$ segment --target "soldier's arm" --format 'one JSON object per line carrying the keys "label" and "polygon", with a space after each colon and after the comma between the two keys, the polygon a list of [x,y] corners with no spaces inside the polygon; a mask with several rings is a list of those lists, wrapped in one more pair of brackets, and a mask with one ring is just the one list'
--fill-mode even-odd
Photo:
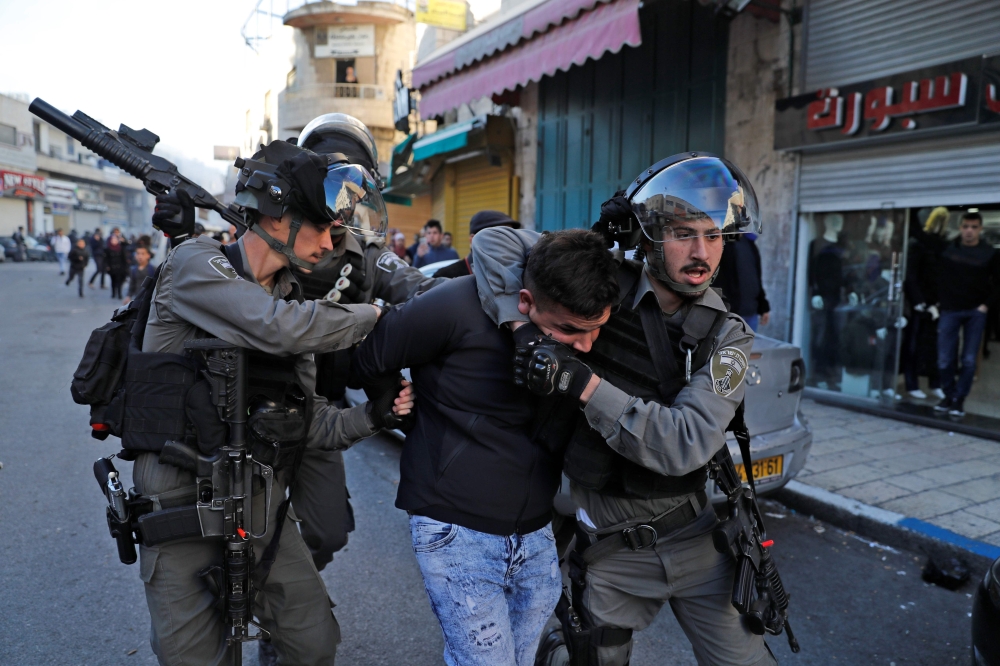
{"label": "soldier's arm", "polygon": [[[737,316],[731,315],[721,330],[709,361],[691,377],[691,382],[681,390],[671,406],[641,400],[602,380],[583,410],[588,423],[605,438],[609,445],[625,457],[646,468],[664,475],[680,476],[693,471],[706,464],[725,443],[725,431],[744,395],[745,385],[744,379],[753,341],[753,334]],[[727,385],[722,376],[723,370],[733,367],[734,360],[742,364],[742,369],[734,373]]]}
{"label": "soldier's arm", "polygon": [[366,268],[373,281],[373,295],[393,304],[403,303],[418,294],[446,282],[448,278],[428,278],[417,269],[407,264],[392,251],[384,248],[371,247],[365,251]]}
{"label": "soldier's arm", "polygon": [[331,450],[345,449],[362,439],[373,435],[376,431],[367,413],[367,402],[353,407],[341,409],[329,404],[327,400],[315,393],[316,369],[314,358],[311,354],[305,354],[298,359],[296,369],[300,384],[306,393],[311,409],[312,416],[306,443],[307,448]]}
{"label": "soldier's arm", "polygon": [[452,306],[447,286],[421,294],[401,305],[394,307],[383,317],[381,322],[356,350],[352,360],[352,372],[362,379],[383,377],[392,375],[404,368],[427,364],[449,349],[453,343],[456,322],[465,315]]}
{"label": "soldier's arm", "polygon": [[504,227],[496,227],[483,230],[475,235],[472,242],[473,272],[476,278],[479,297],[484,310],[497,325],[517,321],[528,322],[528,317],[518,311],[519,293],[523,287],[522,276],[530,249],[540,237],[539,233],[527,230],[517,230]]}
{"label": "soldier's arm", "polygon": [[164,270],[171,270],[171,280],[160,280],[155,304],[161,320],[160,308],[166,307],[172,315],[230,343],[276,355],[286,355],[330,351],[346,348],[361,340],[373,327],[376,321],[376,310],[368,304],[342,305],[326,301],[291,302],[274,298],[259,286],[241,278],[218,261],[225,258],[220,251],[205,243],[189,242],[181,245],[173,252]]}

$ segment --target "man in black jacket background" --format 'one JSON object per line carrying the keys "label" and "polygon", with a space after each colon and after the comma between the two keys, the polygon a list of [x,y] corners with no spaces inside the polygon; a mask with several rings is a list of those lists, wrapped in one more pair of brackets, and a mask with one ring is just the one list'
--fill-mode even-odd
{"label": "man in black jacket background", "polygon": [[[466,276],[429,291],[392,310],[358,349],[353,362],[359,376],[370,380],[394,376],[400,368],[409,367],[421,402],[401,459],[401,477],[395,506],[409,512],[413,545],[433,609],[443,628],[446,664],[531,664],[542,630],[555,605],[561,589],[561,576],[550,521],[553,497],[559,486],[563,446],[536,436],[536,413],[553,405],[514,385],[510,362],[516,341],[509,329],[497,327],[481,308],[475,277]],[[534,324],[517,330],[519,344],[539,332],[583,353],[589,350],[618,295],[617,268],[601,236],[580,229],[545,235],[533,249],[525,269],[519,308]],[[552,400],[564,395],[577,399],[583,388],[574,381],[558,387]]]}
{"label": "man in black jacket background", "polygon": [[[1000,257],[994,247],[981,239],[983,224],[981,214],[969,212],[962,217],[959,237],[945,247],[939,258],[938,287],[941,314],[938,324],[938,367],[941,373],[941,387],[945,394],[944,400],[934,408],[938,411],[947,411],[950,417],[959,418],[964,416],[964,401],[970,391],[975,374],[978,353],[986,323],[989,300],[1000,284]],[[957,368],[960,329],[962,334],[961,369]]]}

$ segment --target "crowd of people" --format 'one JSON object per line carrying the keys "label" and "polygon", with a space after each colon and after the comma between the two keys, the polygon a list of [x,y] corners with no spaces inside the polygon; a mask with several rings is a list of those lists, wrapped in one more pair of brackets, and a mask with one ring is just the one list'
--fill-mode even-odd
{"label": "crowd of people", "polygon": [[86,283],[92,289],[106,289],[106,277],[111,291],[111,298],[126,302],[134,297],[144,278],[153,274],[154,269],[150,262],[154,257],[151,236],[145,234],[125,236],[119,227],[113,227],[106,239],[100,229],[79,234],[74,229],[67,235],[61,228],[44,238],[60,265],[60,276],[66,276],[65,285],[69,286],[75,279],[79,296],[84,298],[84,284],[88,265],[93,261],[94,272]]}

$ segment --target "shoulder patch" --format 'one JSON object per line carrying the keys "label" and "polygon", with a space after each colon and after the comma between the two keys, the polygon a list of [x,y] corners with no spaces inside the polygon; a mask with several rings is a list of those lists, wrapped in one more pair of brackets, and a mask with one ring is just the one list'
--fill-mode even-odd
{"label": "shoulder patch", "polygon": [[210,266],[222,276],[229,279],[242,279],[237,273],[225,256],[213,256],[208,262]]}
{"label": "shoulder patch", "polygon": [[710,366],[714,392],[726,398],[737,389],[743,380],[748,368],[748,360],[743,351],[735,347],[724,347],[716,352],[712,357]]}
{"label": "shoulder patch", "polygon": [[376,266],[387,273],[392,273],[399,269],[409,266],[393,252],[386,252],[380,255],[376,263]]}

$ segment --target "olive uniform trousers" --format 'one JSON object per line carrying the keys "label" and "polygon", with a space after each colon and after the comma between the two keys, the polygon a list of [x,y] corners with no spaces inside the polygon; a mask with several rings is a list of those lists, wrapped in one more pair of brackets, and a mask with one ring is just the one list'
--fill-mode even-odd
{"label": "olive uniform trousers", "polygon": [[[224,639],[225,627],[221,613],[216,607],[217,600],[199,574],[205,567],[222,564],[223,540],[213,538],[183,540],[152,547],[140,547],[140,575],[144,583],[151,620],[150,644],[161,664],[172,666],[228,664],[231,654]],[[255,614],[269,633],[280,662],[299,665],[332,665],[341,634],[326,588],[313,563],[313,558],[292,519],[286,518],[276,559],[262,592],[258,594]],[[170,465],[156,465],[156,454],[141,454],[133,472],[137,490],[148,496],[182,487],[195,481],[190,474]],[[252,539],[255,558],[259,561],[274,532],[278,507],[285,495],[286,482],[279,473],[273,487],[267,533],[260,539]],[[254,494],[253,510],[259,517],[264,511],[264,492]],[[247,643],[244,650],[255,650],[253,643]],[[254,519],[256,529],[261,525]]]}
{"label": "olive uniform trousers", "polygon": [[[761,636],[751,634],[742,618],[731,604],[735,564],[728,555],[716,552],[710,535],[718,521],[710,504],[703,510],[695,521],[669,535],[662,535],[653,548],[634,551],[622,549],[588,566],[583,599],[574,601],[574,606],[595,625],[641,631],[651,624],[664,604],[668,602],[681,627],[691,642],[699,666],[761,666],[778,664]],[[597,648],[599,666],[626,666],[631,658],[632,641],[624,645]],[[566,666],[569,654],[561,647],[550,657],[549,666]]]}

